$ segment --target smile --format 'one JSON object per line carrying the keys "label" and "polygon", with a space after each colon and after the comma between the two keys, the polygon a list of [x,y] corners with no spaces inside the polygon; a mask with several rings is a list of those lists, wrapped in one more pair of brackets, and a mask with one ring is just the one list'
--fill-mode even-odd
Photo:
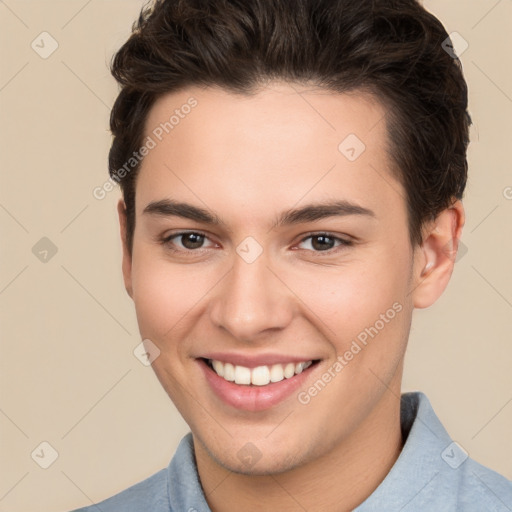
{"label": "smile", "polygon": [[[284,401],[305,386],[311,375],[320,363],[319,359],[285,362],[286,358],[279,356],[246,357],[236,356],[229,357],[231,362],[223,360],[221,353],[214,358],[213,354],[209,357],[201,357],[196,359],[208,386],[216,397],[220,399],[223,403],[236,409],[254,412],[266,410],[275,406]],[[248,365],[239,364],[235,363],[243,363]]]}
{"label": "smile", "polygon": [[265,386],[271,383],[279,382],[285,379],[290,379],[295,375],[299,374],[313,364],[313,360],[296,363],[291,362],[284,364],[263,365],[252,368],[239,365],[234,365],[228,362],[224,362],[217,360],[207,359],[207,364],[215,371],[217,375],[229,382],[233,382],[240,385],[246,385]]}

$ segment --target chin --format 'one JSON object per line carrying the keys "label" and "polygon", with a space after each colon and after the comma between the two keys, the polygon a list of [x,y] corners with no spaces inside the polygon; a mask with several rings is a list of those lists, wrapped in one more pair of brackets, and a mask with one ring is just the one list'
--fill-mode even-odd
{"label": "chin", "polygon": [[[249,441],[233,442],[230,449],[227,451],[225,446],[206,446],[207,452],[216,464],[234,473],[243,475],[254,476],[263,476],[274,475],[286,472],[296,468],[307,462],[308,455],[302,442],[299,446],[285,446],[279,441],[273,446],[271,440],[260,439],[254,442]],[[241,448],[236,448],[237,445],[241,445]]]}
{"label": "chin", "polygon": [[222,460],[216,460],[216,462],[233,473],[250,476],[264,476],[275,475],[289,471],[300,465],[297,460],[291,460],[289,457],[277,455],[262,458],[253,465],[246,463],[240,462],[237,457],[228,459]]}

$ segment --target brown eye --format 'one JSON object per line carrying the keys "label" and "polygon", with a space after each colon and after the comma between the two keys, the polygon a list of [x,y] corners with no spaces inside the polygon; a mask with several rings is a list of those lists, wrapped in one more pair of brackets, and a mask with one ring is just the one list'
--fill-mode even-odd
{"label": "brown eye", "polygon": [[204,248],[204,242],[208,239],[205,234],[197,232],[181,232],[179,233],[175,233],[161,239],[162,244],[171,250],[177,252],[200,252],[196,250]]}
{"label": "brown eye", "polygon": [[327,236],[321,235],[317,235],[312,237],[311,236],[312,242],[312,247],[315,249],[320,251],[332,249],[334,246],[334,238]]}
{"label": "brown eye", "polygon": [[327,253],[331,254],[336,252],[341,247],[354,245],[352,241],[342,239],[329,233],[318,233],[316,234],[312,234],[302,239],[300,243],[306,243],[304,242],[309,241],[310,248],[306,249],[311,250],[315,253],[329,252]]}
{"label": "brown eye", "polygon": [[187,249],[195,249],[200,248],[204,241],[205,236],[197,233],[187,233],[180,235],[182,241],[182,245]]}

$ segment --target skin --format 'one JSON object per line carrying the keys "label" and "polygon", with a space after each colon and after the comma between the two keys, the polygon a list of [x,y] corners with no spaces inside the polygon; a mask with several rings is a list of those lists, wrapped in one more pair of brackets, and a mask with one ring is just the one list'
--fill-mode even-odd
{"label": "skin", "polygon": [[[465,210],[458,200],[425,227],[423,245],[412,248],[408,238],[405,192],[391,174],[386,142],[385,110],[377,100],[361,93],[339,94],[282,82],[271,82],[252,96],[233,94],[218,88],[189,88],[159,98],[146,121],[146,136],[193,95],[199,104],[143,160],[136,187],[136,222],[132,254],[126,245],[125,206],[120,199],[118,209],[124,249],[123,272],[126,289],[134,301],[141,337],[152,341],[161,352],[152,364],[156,375],[192,431],[198,471],[210,508],[215,512],[270,510],[322,512],[351,510],[366,499],[386,476],[402,449],[399,404],[404,355],[414,308],[427,308],[441,296],[453,272],[454,256],[446,251],[447,244],[461,237]],[[241,411],[224,403],[212,392],[195,359],[210,350],[249,354],[276,353],[321,360],[301,390],[306,390],[348,350],[356,336],[398,302],[403,308],[307,405],[299,403],[296,393],[268,410],[257,412]],[[372,210],[375,217],[359,215],[338,216],[271,229],[271,224],[285,210],[332,199],[343,199]],[[209,210],[226,222],[222,228],[183,218],[142,213],[147,204],[162,199],[175,199]],[[366,144],[366,150],[352,163],[338,149],[339,143],[352,132]],[[262,247],[263,253],[249,265],[235,249],[249,235]],[[198,230],[207,236],[199,249],[191,249],[190,238],[177,237],[163,244],[161,238],[183,230]],[[253,465],[244,464],[236,454],[250,441],[262,457]],[[331,241],[323,246],[307,235],[321,232],[355,242],[350,247]]]}

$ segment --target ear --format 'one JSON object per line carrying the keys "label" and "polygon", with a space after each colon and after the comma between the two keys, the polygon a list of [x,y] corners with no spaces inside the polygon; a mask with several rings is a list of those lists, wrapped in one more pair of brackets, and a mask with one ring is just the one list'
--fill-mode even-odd
{"label": "ear", "polygon": [[126,206],[124,200],[120,199],[117,204],[117,208],[119,219],[120,229],[120,233],[122,244],[122,249],[123,253],[122,260],[122,269],[125,288],[129,296],[133,299],[132,281],[131,277],[132,263],[132,259],[127,242],[127,221]]}
{"label": "ear", "polygon": [[458,248],[458,244],[465,221],[465,213],[461,200],[456,200],[451,206],[441,212],[434,221],[430,223],[424,232],[422,245],[415,250],[414,275],[412,294],[413,303],[415,308],[426,308],[432,305],[443,293],[450,279],[454,266]]}

